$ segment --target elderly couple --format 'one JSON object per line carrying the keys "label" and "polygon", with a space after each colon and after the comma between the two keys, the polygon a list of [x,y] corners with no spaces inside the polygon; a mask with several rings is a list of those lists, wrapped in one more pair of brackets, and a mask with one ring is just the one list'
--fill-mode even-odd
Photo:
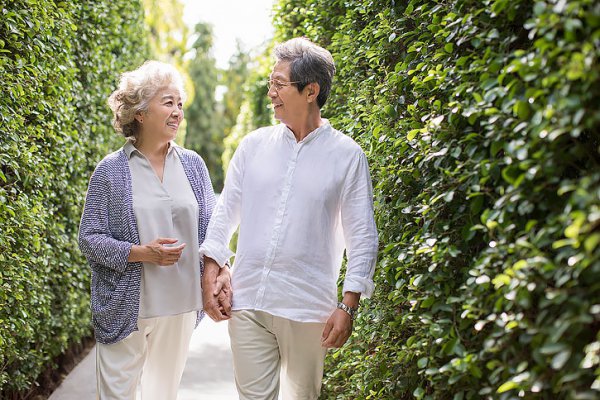
{"label": "elderly couple", "polygon": [[[173,143],[183,116],[184,91],[181,77],[173,67],[153,60],[122,76],[119,87],[109,98],[116,130],[128,139],[125,145],[99,162],[89,183],[79,234],[80,247],[91,267],[92,318],[97,342],[97,391],[99,399],[135,399],[137,387],[141,385],[142,399],[175,400],[192,332],[206,312],[215,321],[228,320],[236,384],[240,399],[278,399],[280,387],[283,399],[316,399],[320,391],[326,348],[341,347],[351,334],[353,319],[361,296],[371,296],[378,243],[373,213],[372,190],[366,156],[355,142],[322,119],[320,110],[328,98],[335,69],[331,53],[304,38],[296,38],[277,46],[268,91],[279,126],[260,128],[244,137],[230,163],[224,188],[217,205],[205,164],[197,154]],[[239,225],[239,236],[231,277],[229,241]],[[343,290],[338,298],[337,282],[345,249],[347,260]]]}

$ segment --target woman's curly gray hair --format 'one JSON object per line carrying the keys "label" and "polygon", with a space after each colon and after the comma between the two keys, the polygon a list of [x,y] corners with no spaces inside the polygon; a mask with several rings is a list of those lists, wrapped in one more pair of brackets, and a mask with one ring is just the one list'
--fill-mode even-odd
{"label": "woman's curly gray hair", "polygon": [[184,102],[185,94],[182,77],[175,67],[166,63],[150,60],[135,70],[123,73],[120,80],[119,87],[108,97],[108,103],[113,113],[113,119],[112,124],[116,131],[125,137],[135,139],[139,133],[140,125],[135,116],[148,110],[149,103],[159,90],[174,84],[179,91]]}

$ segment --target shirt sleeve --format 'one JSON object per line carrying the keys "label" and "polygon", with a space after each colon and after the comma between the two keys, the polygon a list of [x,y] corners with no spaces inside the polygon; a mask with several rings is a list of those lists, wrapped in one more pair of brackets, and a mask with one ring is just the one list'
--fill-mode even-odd
{"label": "shirt sleeve", "polygon": [[200,247],[199,252],[201,257],[204,256],[214,259],[220,267],[224,266],[234,254],[229,248],[229,244],[233,235],[240,223],[241,207],[241,194],[244,165],[245,144],[247,140],[242,140],[235,152],[228,168],[222,193],[219,196],[211,218],[208,227],[206,238]]}
{"label": "shirt sleeve", "polygon": [[117,240],[111,234],[109,227],[109,200],[110,192],[108,182],[103,176],[101,172],[101,168],[96,168],[90,180],[87,193],[79,231],[79,245],[82,252],[90,264],[101,265],[119,272],[124,272],[128,264],[128,259],[133,243]]}
{"label": "shirt sleeve", "polygon": [[374,290],[373,278],[378,249],[378,235],[374,218],[372,185],[367,160],[365,155],[362,151],[353,162],[347,174],[342,196],[341,213],[342,226],[346,245],[347,264],[343,292],[355,292],[360,293],[365,297],[370,297]]}

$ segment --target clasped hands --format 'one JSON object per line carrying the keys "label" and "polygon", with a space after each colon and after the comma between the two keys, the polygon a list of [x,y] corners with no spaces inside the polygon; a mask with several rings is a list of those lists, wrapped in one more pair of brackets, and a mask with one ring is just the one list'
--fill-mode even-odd
{"label": "clasped hands", "polygon": [[228,265],[221,268],[212,258],[204,257],[204,270],[202,278],[202,285],[203,307],[206,314],[212,319],[217,322],[229,319],[231,316],[231,309],[233,292],[231,286],[231,277]]}

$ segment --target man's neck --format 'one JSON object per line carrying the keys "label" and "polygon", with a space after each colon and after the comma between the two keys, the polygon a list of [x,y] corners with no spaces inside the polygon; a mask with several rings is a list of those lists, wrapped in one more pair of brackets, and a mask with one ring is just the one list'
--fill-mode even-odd
{"label": "man's neck", "polygon": [[325,124],[320,114],[320,109],[315,112],[310,113],[299,126],[293,126],[287,125],[289,129],[293,132],[297,142],[301,142],[303,140],[312,132],[320,127]]}

